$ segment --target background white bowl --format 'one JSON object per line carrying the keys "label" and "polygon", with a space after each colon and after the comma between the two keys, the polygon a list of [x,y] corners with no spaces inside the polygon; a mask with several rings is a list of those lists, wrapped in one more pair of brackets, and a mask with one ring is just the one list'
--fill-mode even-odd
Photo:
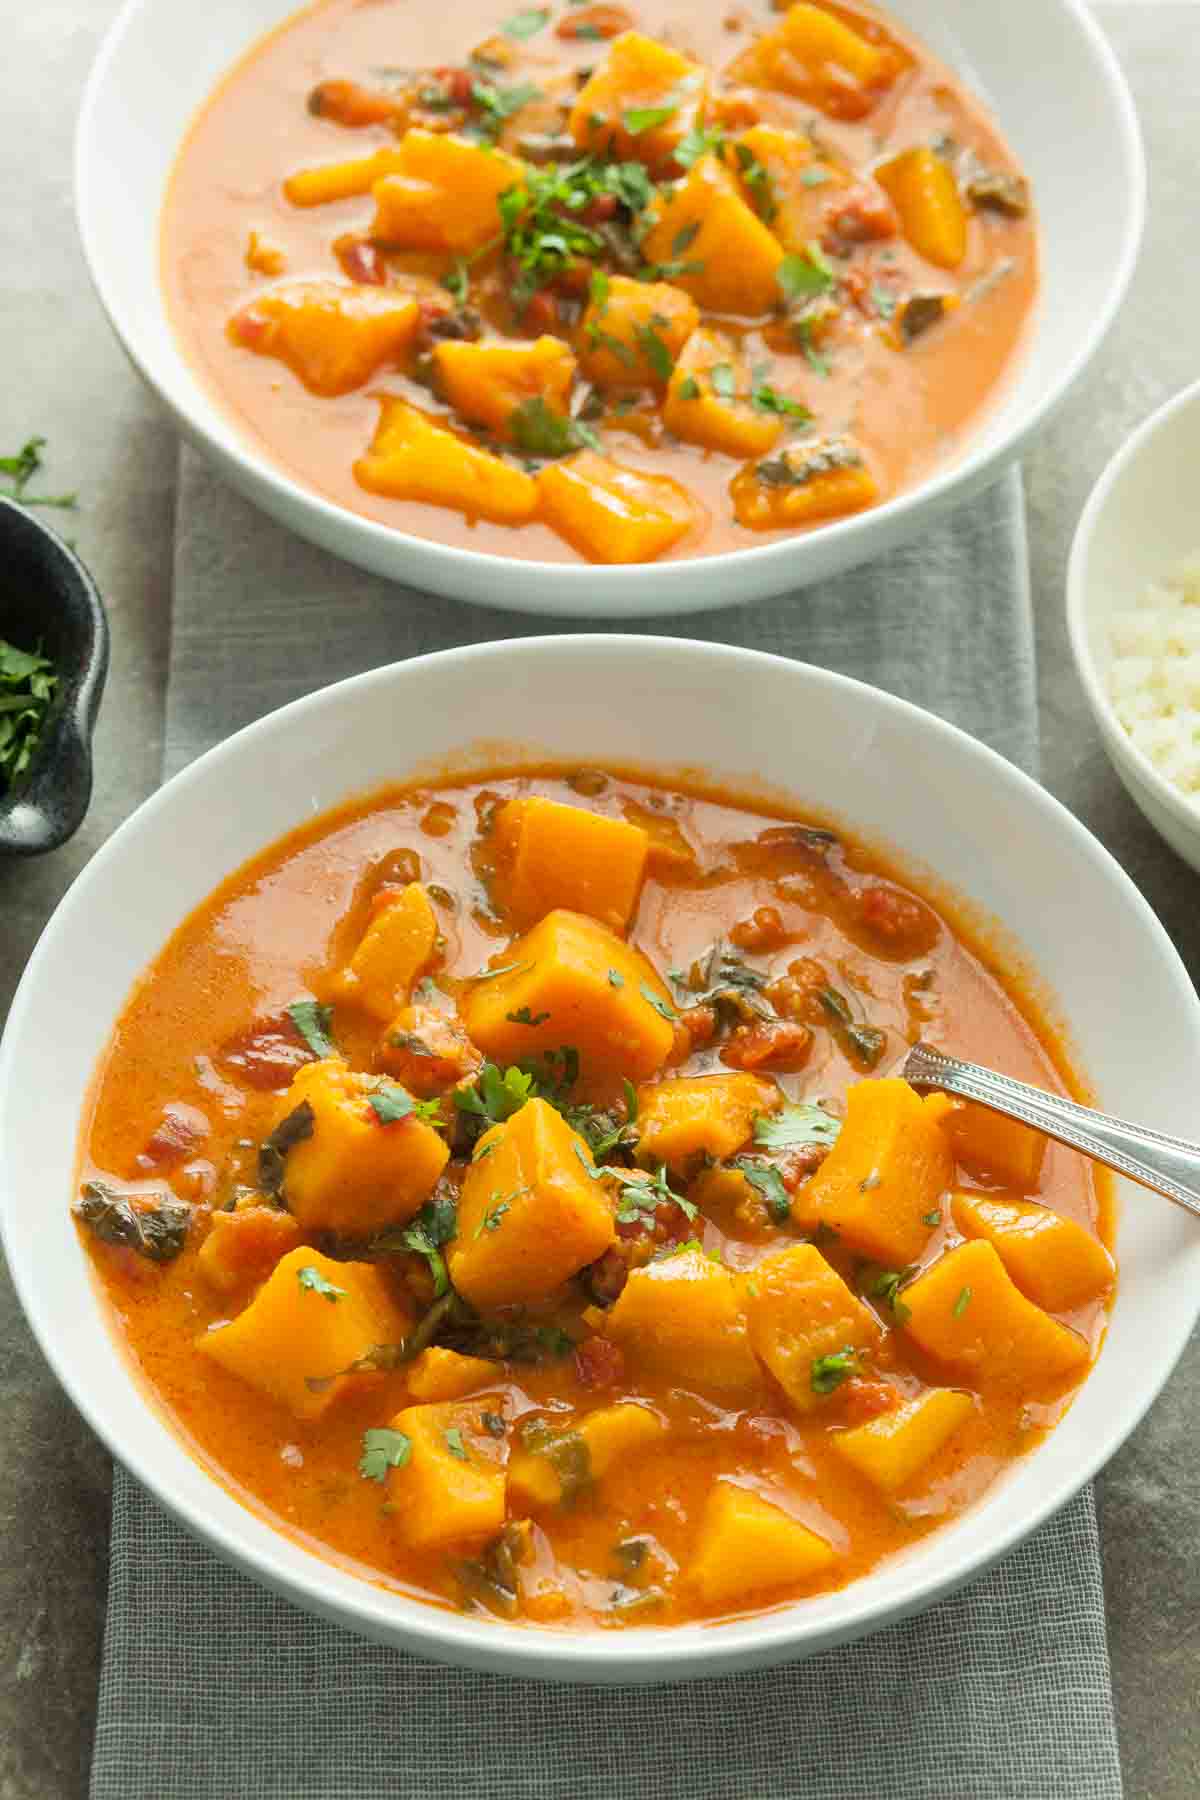
{"label": "background white bowl", "polygon": [[1113,859],[1055,800],[1004,760],[933,716],[847,678],[750,651],[658,638],[585,636],[493,644],[415,660],[346,681],[273,714],[204,756],[143,806],[96,856],[59,907],[30,961],[0,1045],[0,1226],[15,1285],[40,1344],[73,1400],[112,1449],[187,1527],[241,1567],[305,1607],[379,1639],[465,1665],[565,1679],[663,1681],[786,1660],[849,1639],[921,1608],[994,1560],[1071,1496],[1128,1435],[1171,1371],[1200,1309],[1200,1232],[1169,1204],[1132,1189],[1120,1223],[1121,1287],[1099,1364],[1058,1430],[970,1512],[852,1588],[729,1626],[571,1635],[467,1619],[391,1595],[315,1557],[274,1530],[206,1474],[147,1397],[111,1333],[69,1217],[79,1106],[129,987],[177,924],[223,876],[284,832],[356,792],[463,752],[464,720],[480,742],[511,742],[515,693],[530,756],[696,767],[794,792],[797,805],[834,809],[849,824],[968,892],[1054,982],[1053,998],[1102,1105],[1176,1134],[1193,1134],[1200,1069],[1200,1003],[1163,929]]}
{"label": "background white bowl", "polygon": [[102,304],[131,360],[171,410],[181,429],[248,498],[301,535],[372,572],[424,589],[488,605],[581,617],[632,617],[709,608],[796,589],[892,548],[938,511],[982,488],[1016,455],[1073,383],[1101,342],[1126,290],[1140,240],[1144,207],[1144,167],[1136,116],[1118,65],[1082,0],[894,0],[892,11],[952,65],[989,104],[1032,181],[1042,229],[1042,290],[1037,320],[1024,364],[963,454],[920,486],[875,509],[790,541],[682,562],[613,568],[518,561],[421,540],[342,510],[290,479],[252,445],[182,356],[166,316],[158,273],[159,216],[166,179],[186,126],[223,73],[250,44],[294,9],[295,0],[217,0],[185,7],[172,0],[128,0],[99,54],[82,106],[77,137],[76,198],[84,252]]}
{"label": "background white bowl", "polygon": [[1158,832],[1195,869],[1200,871],[1200,806],[1191,804],[1135,744],[1116,715],[1107,687],[1112,655],[1108,629],[1114,612],[1135,607],[1147,583],[1161,580],[1181,559],[1200,553],[1200,386],[1199,382],[1167,402],[1138,429],[1106,467],[1088,499],[1073,540],[1067,575],[1068,630],[1076,666],[1110,762],[1131,798]]}

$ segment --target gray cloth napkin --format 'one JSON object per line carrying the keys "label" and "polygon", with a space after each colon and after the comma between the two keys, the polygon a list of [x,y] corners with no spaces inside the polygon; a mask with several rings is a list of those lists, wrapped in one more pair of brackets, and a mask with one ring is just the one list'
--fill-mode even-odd
{"label": "gray cloth napkin", "polygon": [[[443,1668],[367,1643],[298,1611],[231,1570],[184,1534],[121,1468],[116,1468],[109,1604],[91,1800],[336,1800],[397,1794],[412,1800],[486,1796],[555,1800],[1113,1800],[1121,1796],[1095,1515],[1088,1490],[989,1574],[927,1613],[858,1644],[775,1670],[660,1689],[567,1688]],[[165,764],[168,775],[237,727],[311,688],[378,664],[445,647],[556,627],[398,590],[348,569],[269,524],[185,452],[178,508],[174,627]],[[643,628],[752,646],[842,669],[931,707],[1035,772],[1037,760],[1033,652],[1021,490],[1015,473],[884,563],[757,609],[647,622]]]}

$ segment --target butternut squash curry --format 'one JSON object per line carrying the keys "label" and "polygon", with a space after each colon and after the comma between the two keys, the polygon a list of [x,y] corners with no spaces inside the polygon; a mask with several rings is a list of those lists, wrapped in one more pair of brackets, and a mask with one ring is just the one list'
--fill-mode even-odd
{"label": "butternut squash curry", "polygon": [[918,1094],[889,1073],[917,1035],[1065,1092],[1063,1057],[1028,1001],[959,925],[834,831],[713,794],[590,769],[519,774],[378,795],[311,824],[229,879],[179,931],[131,997],[99,1074],[83,1145],[77,1219],[131,1355],[188,1445],[237,1496],[307,1548],[396,1591],[489,1616],[581,1629],[719,1618],[846,1585],[959,1513],[1061,1416],[1098,1350],[1114,1276],[1106,1201],[1084,1161],[995,1116]]}
{"label": "butternut squash curry", "polygon": [[257,444],[295,477],[346,508],[420,536],[517,557],[621,563],[730,551],[853,513],[916,483],[956,451],[1012,364],[1035,296],[1036,236],[1025,182],[995,126],[949,71],[899,27],[862,6],[797,3],[778,14],[739,1],[680,14],[658,0],[637,7],[559,0],[507,14],[377,0],[322,0],[259,47],[226,81],[188,134],[164,211],[164,281],[183,345]]}

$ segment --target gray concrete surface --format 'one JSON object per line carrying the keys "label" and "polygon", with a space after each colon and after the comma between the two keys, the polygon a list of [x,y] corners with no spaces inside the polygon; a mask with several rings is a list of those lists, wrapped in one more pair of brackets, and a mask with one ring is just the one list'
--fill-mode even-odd
{"label": "gray concrete surface", "polygon": [[[168,423],[122,360],[88,288],[74,233],[70,202],[70,140],[80,87],[115,0],[43,0],[37,7],[4,6],[5,53],[0,66],[0,368],[0,454],[37,432],[49,438],[51,485],[79,489],[80,511],[67,525],[111,606],[115,657],[97,743],[98,786],[87,826],[71,846],[34,864],[0,864],[0,1017],[45,919],[77,870],[154,784],[159,759],[170,599],[174,440]],[[1025,465],[1037,618],[1045,783],[1099,835],[1138,883],[1200,978],[1200,921],[1196,878],[1161,844],[1126,799],[1105,761],[1069,662],[1062,616],[1062,586],[1069,540],[1087,489],[1128,430],[1168,394],[1200,374],[1192,98],[1200,89],[1200,15],[1192,4],[1125,3],[1100,8],[1139,100],[1150,156],[1152,217],[1136,286],[1104,353]],[[85,1793],[103,1623],[109,1475],[106,1456],[60,1395],[26,1329],[5,1274],[0,1274],[0,1800],[73,1800]],[[1200,1397],[1200,1357],[1194,1344],[1153,1413],[1105,1473],[1099,1488],[1110,1636],[1123,1761],[1130,1800],[1193,1800],[1200,1791],[1200,1550],[1200,1472],[1192,1423]]]}

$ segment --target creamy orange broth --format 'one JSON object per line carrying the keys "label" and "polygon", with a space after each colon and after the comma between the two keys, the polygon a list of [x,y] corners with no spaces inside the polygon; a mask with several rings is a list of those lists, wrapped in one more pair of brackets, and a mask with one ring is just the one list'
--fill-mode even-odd
{"label": "creamy orange broth", "polygon": [[[381,396],[402,396],[428,413],[439,405],[406,368],[385,368],[356,391],[318,399],[282,364],[232,341],[226,330],[236,312],[282,283],[342,277],[331,246],[345,234],[371,234],[371,196],[303,208],[289,203],[282,182],[298,170],[358,157],[397,140],[387,124],[350,128],[307,110],[307,98],[321,81],[349,77],[370,87],[385,70],[462,67],[473,47],[497,32],[510,12],[491,1],[448,10],[387,0],[321,0],[254,48],[224,81],[190,128],[174,170],[162,219],[162,275],[171,316],[187,355],[253,445],[298,481],[345,508],[418,536],[518,558],[577,561],[577,553],[539,517],[511,526],[365,490],[353,472],[375,433]],[[769,368],[772,385],[811,410],[816,437],[845,436],[862,454],[882,500],[913,486],[960,452],[1016,364],[1038,287],[1034,214],[1014,219],[980,208],[970,213],[965,256],[956,268],[936,268],[897,235],[834,255],[839,312],[812,360],[769,319],[702,315],[733,335],[753,368]],[[736,86],[764,122],[806,132],[880,201],[871,172],[899,150],[945,140],[1003,174],[1018,168],[994,122],[949,70],[887,15],[857,3],[828,9],[906,51],[912,63],[861,119],[834,118],[782,94]],[[698,503],[697,521],[665,556],[707,555],[776,540],[788,531],[748,529],[734,518],[728,485],[741,464],[735,457],[680,441],[662,426],[653,396],[624,417],[611,398],[596,428],[604,453],[629,468],[675,479]],[[646,0],[629,15],[638,30],[680,49],[720,73],[780,16],[761,4],[686,9]],[[554,5],[546,30],[517,45],[515,65],[496,80],[511,83],[602,63],[608,42],[561,40],[554,27],[572,9]],[[896,296],[929,291],[963,298],[958,309],[903,349],[875,297],[881,290]],[[485,261],[478,270],[486,338],[527,341],[546,325],[513,325],[500,302],[506,276]],[[413,253],[387,256],[388,280],[443,273],[452,259]],[[251,231],[282,253],[282,275],[253,273],[245,260]],[[578,305],[549,328],[579,348]],[[498,142],[511,150],[522,132],[519,117],[505,126]]]}
{"label": "creamy orange broth", "polygon": [[[763,906],[776,909],[788,944],[741,954],[769,980],[806,957],[887,1037],[875,1075],[887,1074],[918,1035],[1061,1093],[1075,1086],[1064,1051],[1027,993],[946,906],[923,913],[925,942],[889,944],[863,923],[866,890],[909,893],[896,873],[846,837],[825,851],[755,842],[781,820],[725,793],[661,786],[623,774],[582,780],[545,770],[378,793],[311,822],[235,873],[183,924],[132,994],[101,1066],[83,1126],[80,1177],[170,1188],[196,1206],[186,1249],[162,1268],[85,1234],[117,1330],[149,1392],[200,1461],[245,1504],[315,1553],[382,1585],[442,1605],[481,1606],[460,1572],[479,1544],[420,1554],[407,1547],[385,1489],[356,1472],[365,1430],[387,1424],[406,1402],[405,1371],[361,1376],[318,1420],[306,1423],[196,1352],[196,1340],[246,1302],[213,1291],[196,1260],[214,1206],[226,1204],[228,1177],[280,1116],[281,1092],[252,1087],[229,1053],[301,995],[332,995],[380,880],[396,879],[398,850],[416,853],[422,881],[434,889],[444,948],[433,978],[446,996],[508,946],[511,929],[490,898],[490,840],[479,831],[499,800],[535,791],[610,816],[649,820],[692,860],[651,866],[630,937],[659,971],[683,968]],[[750,1610],[853,1581],[968,1507],[1059,1418],[1080,1374],[1000,1388],[985,1385],[971,1418],[915,1477],[885,1498],[832,1450],[837,1431],[866,1417],[880,1378],[911,1394],[948,1377],[893,1328],[869,1380],[846,1382],[813,1413],[796,1414],[771,1383],[747,1406],[646,1374],[628,1355],[609,1385],[589,1385],[587,1369],[570,1356],[536,1365],[500,1364],[478,1404],[507,1407],[513,1420],[537,1408],[564,1422],[622,1398],[647,1401],[670,1427],[659,1443],[620,1464],[572,1507],[538,1515],[530,1562],[522,1572],[521,1616],[567,1627],[664,1624],[729,1612],[700,1603],[687,1582],[700,1516],[719,1476],[763,1494],[834,1546],[833,1568],[817,1581],[746,1598]],[[1050,1144],[1033,1198],[1110,1241],[1110,1194],[1085,1160]],[[826,1025],[816,1024],[803,1068],[774,1076],[790,1096],[842,1106],[848,1085],[865,1077]],[[726,1213],[679,1228],[737,1271],[798,1238],[794,1227],[740,1222]],[[338,999],[332,1032],[353,1067],[375,1068],[379,1027]],[[574,1282],[538,1313],[586,1339],[585,1296]],[[1104,1295],[1062,1319],[1097,1349],[1106,1319]],[[191,1108],[192,1140],[164,1150],[159,1134],[167,1108]],[[724,1070],[719,1038],[669,1068],[670,1075]],[[929,1264],[959,1239],[946,1205],[920,1262]],[[390,1278],[420,1295],[425,1265],[401,1255]],[[834,1242],[824,1252],[853,1286],[863,1262]],[[615,1546],[634,1537],[647,1545],[636,1577],[623,1564]],[[988,1189],[960,1166],[959,1189]]]}

